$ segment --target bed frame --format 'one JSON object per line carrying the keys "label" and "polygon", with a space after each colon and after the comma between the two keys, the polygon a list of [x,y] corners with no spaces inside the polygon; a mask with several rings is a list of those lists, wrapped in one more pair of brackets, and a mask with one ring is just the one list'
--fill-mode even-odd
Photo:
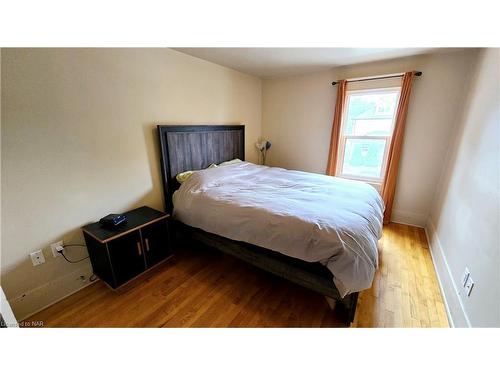
{"label": "bed frame", "polygon": [[[245,161],[245,125],[200,125],[196,126],[180,125],[157,125],[161,151],[161,164],[165,205],[167,213],[172,213],[173,208],[172,195],[180,186],[174,177],[179,173],[188,170],[197,170],[205,168],[212,163],[219,163],[237,158]],[[243,242],[233,240],[173,221],[172,226],[176,236],[183,235],[238,258],[259,268],[269,272],[321,294],[325,296],[331,308],[335,308],[335,302],[344,313],[347,326],[354,320],[358,293],[352,293],[342,299],[333,282],[331,272],[324,266],[317,262],[312,263],[286,256],[274,251]]]}

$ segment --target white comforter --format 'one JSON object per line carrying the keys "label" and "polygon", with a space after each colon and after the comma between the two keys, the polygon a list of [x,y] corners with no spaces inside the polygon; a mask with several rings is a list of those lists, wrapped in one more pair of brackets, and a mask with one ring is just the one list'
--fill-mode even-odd
{"label": "white comforter", "polygon": [[323,175],[255,165],[247,162],[234,164],[195,172],[176,192],[174,202],[174,217],[185,224],[232,239],[253,244],[310,262],[320,261],[332,272],[335,285],[342,295],[370,288],[378,262],[377,242],[381,235],[384,205],[377,191],[368,184]]}

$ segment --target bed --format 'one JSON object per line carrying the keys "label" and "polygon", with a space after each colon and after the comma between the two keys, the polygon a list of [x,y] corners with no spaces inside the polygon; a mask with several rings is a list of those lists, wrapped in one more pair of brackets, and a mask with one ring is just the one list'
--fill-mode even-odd
{"label": "bed", "polygon": [[[377,192],[366,184],[309,173],[255,165],[244,161],[244,125],[188,126],[158,125],[161,150],[161,163],[166,211],[173,214],[175,231],[236,257],[253,265],[324,295],[332,308],[337,300],[348,324],[353,321],[359,291],[370,287],[378,260],[377,243],[382,227],[383,204]],[[188,170],[198,170],[181,187],[174,176]],[[242,161],[214,168],[204,169],[212,163],[218,164],[234,159]],[[175,211],[173,200],[175,192]]]}

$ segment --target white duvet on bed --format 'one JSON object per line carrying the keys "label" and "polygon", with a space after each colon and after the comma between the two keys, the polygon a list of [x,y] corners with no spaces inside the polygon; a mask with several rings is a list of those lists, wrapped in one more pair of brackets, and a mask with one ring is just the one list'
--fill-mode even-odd
{"label": "white duvet on bed", "polygon": [[381,235],[384,205],[381,197],[373,187],[364,183],[317,174],[260,166],[245,161],[232,165],[198,171],[183,183],[175,195],[174,206],[174,218],[188,225],[232,239],[246,242],[310,262],[320,261],[332,272],[335,285],[342,295],[370,288],[378,262],[377,242]]}

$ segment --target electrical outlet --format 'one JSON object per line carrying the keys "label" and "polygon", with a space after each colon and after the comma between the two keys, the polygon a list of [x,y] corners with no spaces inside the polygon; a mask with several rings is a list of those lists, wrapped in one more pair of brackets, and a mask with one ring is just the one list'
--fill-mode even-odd
{"label": "electrical outlet", "polygon": [[466,283],[465,288],[466,293],[467,297],[469,297],[474,286],[474,282],[472,278],[469,276]]}
{"label": "electrical outlet", "polygon": [[41,264],[45,263],[45,257],[44,257],[42,249],[30,253],[30,257],[33,264],[33,266],[37,266]]}
{"label": "electrical outlet", "polygon": [[470,272],[467,267],[466,267],[462,275],[461,279],[461,283],[464,288],[470,275]]}
{"label": "electrical outlet", "polygon": [[56,257],[60,256],[62,255],[58,252],[57,251],[57,247],[59,246],[63,246],[63,242],[62,240],[51,244],[50,247],[52,251],[53,256]]}

